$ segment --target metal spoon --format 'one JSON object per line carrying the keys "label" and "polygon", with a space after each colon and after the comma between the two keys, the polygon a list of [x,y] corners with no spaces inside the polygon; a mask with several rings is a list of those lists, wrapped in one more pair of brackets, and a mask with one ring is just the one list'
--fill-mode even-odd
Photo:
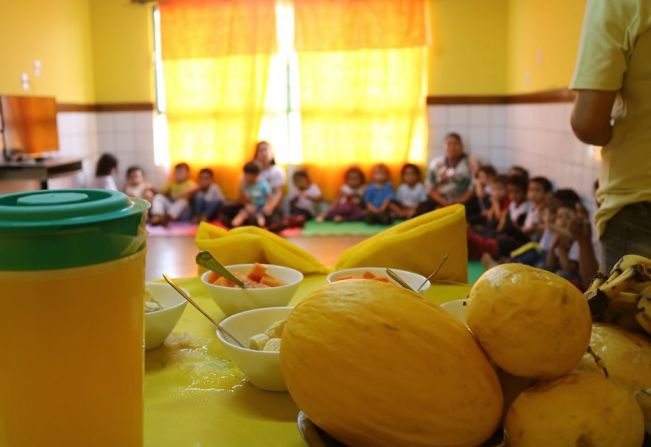
{"label": "metal spoon", "polygon": [[201,307],[182,289],[177,285],[165,274],[162,274],[164,280],[185,299],[192,305],[212,323],[217,329],[224,338],[228,338],[237,344],[239,347],[246,348],[238,339],[231,334],[218,323],[205,311]]}
{"label": "metal spoon", "polygon": [[195,260],[197,264],[222,276],[232,282],[239,287],[243,289],[248,287],[239,279],[229,271],[218,261],[214,258],[210,252],[206,251],[200,251],[196,256]]}
{"label": "metal spoon", "polygon": [[397,283],[401,286],[407,289],[415,292],[415,290],[408,284],[395,272],[389,268],[387,268],[386,271],[387,275]]}
{"label": "metal spoon", "polygon": [[449,257],[449,254],[446,254],[441,261],[434,271],[429,275],[417,289],[418,292],[426,285],[428,281],[432,279],[440,270],[447,261]]}

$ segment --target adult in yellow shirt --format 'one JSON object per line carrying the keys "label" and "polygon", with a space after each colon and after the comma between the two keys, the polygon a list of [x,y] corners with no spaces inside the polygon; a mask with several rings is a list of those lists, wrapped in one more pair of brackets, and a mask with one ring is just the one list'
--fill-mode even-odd
{"label": "adult in yellow shirt", "polygon": [[599,207],[595,216],[604,258],[604,267],[608,271],[621,256],[630,252],[651,257],[651,0],[588,0],[578,60],[572,87],[577,93],[571,122],[575,133],[580,140],[593,145],[602,146],[602,165],[597,196]]}

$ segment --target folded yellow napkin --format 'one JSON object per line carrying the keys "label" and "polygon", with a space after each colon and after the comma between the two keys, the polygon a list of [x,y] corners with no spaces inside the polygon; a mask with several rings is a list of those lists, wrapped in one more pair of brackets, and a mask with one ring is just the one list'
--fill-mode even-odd
{"label": "folded yellow napkin", "polygon": [[328,268],[312,255],[296,245],[277,235],[260,228],[247,226],[229,230],[224,229],[204,222],[200,224],[195,237],[195,243],[199,249],[208,251],[220,262],[224,265],[258,262],[285,266],[300,271],[305,274],[319,273],[324,274],[329,272]]}
{"label": "folded yellow napkin", "polygon": [[467,283],[467,233],[465,215],[465,208],[461,205],[453,205],[414,218],[382,232],[342,252],[335,270],[357,267],[385,267],[408,270],[427,276],[437,267],[446,254],[450,256],[435,279]]}

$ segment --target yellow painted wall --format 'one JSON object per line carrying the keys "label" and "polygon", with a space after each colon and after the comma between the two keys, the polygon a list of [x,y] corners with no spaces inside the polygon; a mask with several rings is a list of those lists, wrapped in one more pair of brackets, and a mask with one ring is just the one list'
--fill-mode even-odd
{"label": "yellow painted wall", "polygon": [[456,95],[485,95],[504,94],[507,89],[507,49],[509,0],[429,0],[428,5],[430,20],[430,71],[428,93],[433,96]]}
{"label": "yellow painted wall", "polygon": [[508,93],[516,94],[549,90],[568,87],[572,77],[579,43],[585,5],[585,0],[509,0],[508,77]]}
{"label": "yellow painted wall", "polygon": [[[32,88],[28,94],[55,96],[59,102],[76,103],[92,103],[94,99],[94,88],[92,58],[90,14],[88,0],[0,0],[0,94],[25,94],[21,87],[20,76],[22,72],[27,72],[30,77]],[[42,63],[42,75],[34,78],[34,59],[40,59]]]}
{"label": "yellow painted wall", "polygon": [[95,95],[97,103],[150,102],[154,101],[154,87],[152,57],[153,45],[151,3],[143,5],[131,3],[127,0],[89,0],[91,7],[93,50],[93,62],[95,77]]}

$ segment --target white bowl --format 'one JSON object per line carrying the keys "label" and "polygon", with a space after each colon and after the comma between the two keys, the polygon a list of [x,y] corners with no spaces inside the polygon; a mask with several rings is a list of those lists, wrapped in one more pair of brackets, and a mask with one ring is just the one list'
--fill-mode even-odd
{"label": "white bowl", "polygon": [[148,350],[156,348],[162,345],[177,323],[187,304],[187,301],[175,291],[172,287],[165,283],[161,283],[147,282],[145,287],[151,294],[163,307],[163,309],[145,313],[145,349]]}
{"label": "white bowl", "polygon": [[[388,278],[392,283],[397,284],[394,280],[389,277],[386,272],[386,268],[382,267],[359,267],[341,270],[331,273],[327,278],[328,283],[332,283],[338,280],[338,278],[349,276],[360,276],[365,272],[369,272],[375,275],[380,275]],[[391,268],[401,279],[413,289],[416,290],[427,280],[425,276],[409,271]],[[421,293],[430,288],[431,284],[428,280],[420,290]]]}
{"label": "white bowl", "polygon": [[[223,345],[228,355],[251,383],[258,388],[269,391],[283,392],[287,390],[280,368],[280,359],[279,352],[271,351],[261,351],[239,347],[227,337],[225,339],[217,330],[217,337]],[[248,346],[249,337],[263,332],[276,322],[287,318],[293,309],[292,307],[270,307],[250,310],[233,315],[223,320],[220,324],[225,330],[244,345]]]}
{"label": "white bowl", "polygon": [[[281,266],[264,264],[269,274],[282,281],[286,284],[276,287],[242,289],[238,287],[226,287],[212,284],[207,281],[207,277],[211,272],[206,272],[201,276],[201,280],[219,307],[226,316],[253,309],[268,307],[286,306],[297,291],[299,285],[303,278],[303,274],[296,270]],[[226,266],[229,271],[246,275],[252,268],[254,264],[239,264]]]}
{"label": "white bowl", "polygon": [[459,299],[446,302],[440,305],[442,308],[458,321],[467,327],[466,313],[467,307],[467,299]]}

